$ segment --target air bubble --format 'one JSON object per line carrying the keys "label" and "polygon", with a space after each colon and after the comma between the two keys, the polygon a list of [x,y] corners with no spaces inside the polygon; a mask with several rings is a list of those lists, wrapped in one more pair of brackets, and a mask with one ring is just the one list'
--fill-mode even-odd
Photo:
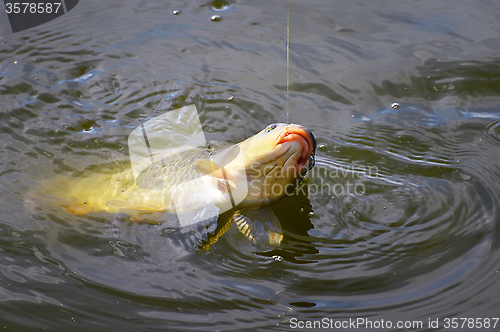
{"label": "air bubble", "polygon": [[463,173],[459,173],[460,177],[465,181],[469,180],[471,177],[472,176]]}
{"label": "air bubble", "polygon": [[180,14],[181,12],[178,10],[174,10],[173,9],[172,14],[176,16]]}
{"label": "air bubble", "polygon": [[398,103],[393,103],[392,105],[391,103],[391,108],[396,109],[400,107],[400,104]]}
{"label": "air bubble", "polygon": [[212,21],[217,22],[221,21],[222,19],[222,17],[218,15],[213,15],[211,18]]}
{"label": "air bubble", "polygon": [[223,11],[228,9],[230,3],[226,1],[222,0],[214,0],[216,1],[212,1],[211,4],[212,9],[218,11]]}

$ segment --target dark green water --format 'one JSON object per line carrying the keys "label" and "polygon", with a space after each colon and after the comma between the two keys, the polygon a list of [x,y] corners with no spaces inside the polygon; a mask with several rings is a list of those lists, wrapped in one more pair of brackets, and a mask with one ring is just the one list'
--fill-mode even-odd
{"label": "dark green water", "polygon": [[[274,208],[286,235],[280,249],[258,253],[235,232],[229,232],[208,251],[198,254],[172,239],[166,226],[134,223],[125,215],[97,214],[78,217],[28,198],[39,181],[61,174],[77,177],[89,175],[100,165],[128,159],[127,137],[136,126],[158,115],[161,101],[167,110],[196,103],[207,141],[217,144],[240,142],[273,122],[286,122],[286,1],[83,1],[69,13],[40,27],[13,34],[0,14],[0,326],[7,331],[255,331],[310,330],[293,322],[370,320],[373,326],[359,325],[356,331],[405,331],[395,325],[405,320],[409,331],[445,331],[450,318],[458,318],[454,331],[491,330],[500,314],[500,4],[496,1],[315,1],[290,3],[290,121],[308,127],[318,140],[317,162],[302,191],[279,202]],[[439,328],[429,328],[429,320],[439,322]]]}

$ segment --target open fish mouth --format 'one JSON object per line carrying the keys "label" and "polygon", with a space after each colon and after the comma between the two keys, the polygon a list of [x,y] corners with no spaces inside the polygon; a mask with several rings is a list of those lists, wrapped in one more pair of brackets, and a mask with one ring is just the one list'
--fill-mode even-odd
{"label": "open fish mouth", "polygon": [[301,154],[299,159],[296,165],[296,170],[298,170],[303,166],[309,163],[308,168],[311,169],[314,165],[314,159],[316,147],[316,141],[314,136],[311,131],[299,125],[288,125],[280,134],[276,139],[275,146],[285,143],[285,142],[294,141],[299,143],[301,147]]}

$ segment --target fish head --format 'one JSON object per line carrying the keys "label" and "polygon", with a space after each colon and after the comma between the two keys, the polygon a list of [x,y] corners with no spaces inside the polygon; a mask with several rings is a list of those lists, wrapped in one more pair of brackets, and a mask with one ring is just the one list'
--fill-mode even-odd
{"label": "fish head", "polygon": [[268,126],[259,133],[238,144],[240,156],[239,164],[245,166],[245,174],[248,184],[248,193],[245,202],[249,205],[271,204],[293,192],[295,188],[308,171],[314,166],[315,160],[316,141],[311,131],[300,125],[292,124],[276,123]]}

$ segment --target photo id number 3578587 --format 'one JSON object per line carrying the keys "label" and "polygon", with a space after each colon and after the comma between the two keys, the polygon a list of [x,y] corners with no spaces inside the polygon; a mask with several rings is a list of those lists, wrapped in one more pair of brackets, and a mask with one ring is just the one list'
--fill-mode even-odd
{"label": "photo id number 3578587", "polygon": [[29,13],[34,14],[38,13],[39,14],[48,13],[46,14],[57,13],[61,7],[61,3],[54,2],[54,3],[49,2],[45,3],[40,3],[18,2],[20,3],[14,2],[16,3],[6,3],[5,6],[7,14],[11,14],[12,13],[17,14],[21,13],[25,14]]}

